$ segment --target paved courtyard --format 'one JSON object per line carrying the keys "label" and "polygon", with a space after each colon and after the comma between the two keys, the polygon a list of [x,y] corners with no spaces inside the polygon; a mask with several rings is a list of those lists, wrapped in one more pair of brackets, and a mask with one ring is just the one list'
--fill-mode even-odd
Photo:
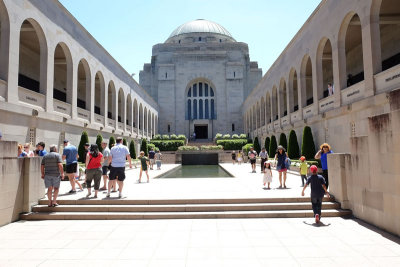
{"label": "paved courtyard", "polygon": [[[100,221],[96,220],[82,221],[20,221],[0,228],[0,266],[171,266],[175,267],[184,266],[311,266],[400,266],[400,238],[393,236],[355,219],[333,218],[323,218],[323,224],[318,226],[313,223],[313,219],[222,219],[148,220]],[[152,170],[150,183],[136,184],[139,169],[128,170],[125,190],[127,199],[166,199],[191,198],[299,197],[301,191],[299,175],[288,174],[288,189],[283,190],[276,189],[279,185],[276,171],[271,190],[264,190],[262,184],[262,173],[253,174],[249,172],[249,165],[235,166],[223,164],[236,178],[182,179],[163,179],[153,178],[162,172]],[[73,195],[62,195],[62,199],[79,199],[85,196],[86,190]],[[63,182],[61,190],[65,194],[70,188],[68,182]],[[177,165],[163,165],[163,172],[173,169]],[[101,193],[100,197],[104,198],[105,194]]]}

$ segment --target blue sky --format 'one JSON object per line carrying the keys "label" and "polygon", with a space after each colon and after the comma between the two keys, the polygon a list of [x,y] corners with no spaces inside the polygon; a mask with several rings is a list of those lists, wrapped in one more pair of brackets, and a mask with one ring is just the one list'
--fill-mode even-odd
{"label": "blue sky", "polygon": [[138,81],[138,75],[144,63],[150,63],[152,46],[165,41],[173,30],[185,22],[201,18],[210,20],[218,23],[225,27],[237,41],[245,42],[249,45],[250,53],[250,59],[258,62],[264,74],[273,63],[318,5],[321,0],[287,0],[283,1],[271,0],[175,0],[165,1],[157,0],[59,0],[115,59],[130,73],[136,73],[134,78]]}

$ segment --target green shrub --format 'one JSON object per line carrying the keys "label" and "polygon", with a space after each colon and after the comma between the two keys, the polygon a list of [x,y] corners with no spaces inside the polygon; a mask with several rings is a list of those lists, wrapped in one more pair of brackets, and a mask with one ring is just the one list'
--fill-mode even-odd
{"label": "green shrub", "polygon": [[159,134],[158,134],[154,135],[155,136],[151,139],[154,140],[161,140],[161,135]]}
{"label": "green shrub", "polygon": [[247,139],[247,138],[246,134],[240,134],[239,137],[241,139]]}
{"label": "green shrub", "polygon": [[101,145],[103,140],[102,135],[100,134],[98,134],[96,138],[96,143],[98,146],[100,152],[103,152],[103,149]]}
{"label": "green shrub", "polygon": [[224,134],[222,138],[225,139],[230,139],[231,138],[230,134],[225,134],[225,136]]}
{"label": "green shrub", "polygon": [[163,136],[162,134],[162,140],[169,140],[170,139],[169,135],[164,134]]}
{"label": "green shrub", "polygon": [[254,150],[259,154],[261,150],[260,144],[258,138],[259,137],[255,137],[254,142]]}
{"label": "green shrub", "polygon": [[140,150],[144,152],[146,157],[147,155],[148,157],[148,150],[147,141],[144,137],[144,139],[142,139]]}
{"label": "green shrub", "polygon": [[216,144],[222,146],[224,150],[241,150],[243,146],[247,144],[247,139],[234,139],[236,140],[231,139],[229,140],[217,140]]}
{"label": "green shrub", "polygon": [[178,135],[172,134],[170,136],[170,140],[177,140],[178,139],[177,136]]}
{"label": "green shrub", "polygon": [[237,134],[233,134],[232,137],[232,139],[239,139],[239,135]]}
{"label": "green shrub", "polygon": [[274,157],[276,153],[277,147],[276,137],[273,135],[272,134],[269,148],[269,153],[268,153],[270,157]]}
{"label": "green shrub", "polygon": [[123,139],[123,145],[126,146],[127,146],[127,141],[124,137]]}
{"label": "green shrub", "polygon": [[200,149],[196,146],[181,146],[177,149],[180,151],[196,151]]}
{"label": "green shrub", "polygon": [[114,137],[115,136],[111,136],[109,140],[109,149],[110,149],[115,145],[116,141]]}
{"label": "green shrub", "polygon": [[178,140],[182,140],[186,141],[186,136],[182,134],[179,134],[177,137]]}
{"label": "green shrub", "polygon": [[253,144],[253,140],[250,138],[248,138],[247,141],[248,144]]}
{"label": "green shrub", "polygon": [[203,145],[199,148],[202,150],[221,150],[224,148],[220,145],[214,146],[213,145],[209,146],[205,145]]}
{"label": "green shrub", "polygon": [[150,142],[160,149],[160,151],[177,151],[180,146],[184,146],[185,145],[185,141],[183,140],[153,140]]}
{"label": "green shrub", "polygon": [[302,144],[301,151],[301,155],[305,156],[307,160],[308,159],[314,159],[315,153],[316,155],[315,144],[313,138],[312,132],[310,127],[309,126],[305,126],[303,132]]}
{"label": "green shrub", "polygon": [[219,133],[218,132],[215,136],[215,140],[217,140],[222,139],[223,135]]}
{"label": "green shrub", "polygon": [[279,145],[283,146],[285,149],[286,151],[287,149],[287,139],[285,134],[283,133],[281,133],[280,136],[279,141]]}
{"label": "green shrub", "polygon": [[150,143],[147,144],[147,147],[149,152],[152,148],[154,152],[156,147],[154,144]]}
{"label": "green shrub", "polygon": [[86,131],[83,131],[81,135],[80,143],[79,144],[78,149],[79,161],[83,163],[85,162],[86,158],[86,154],[85,147],[84,147],[86,143],[89,143],[89,139],[88,135]]}
{"label": "green shrub", "polygon": [[129,146],[129,148],[131,159],[136,159],[136,149],[135,145],[134,140],[131,140]]}
{"label": "green shrub", "polygon": [[288,152],[288,154],[289,158],[294,159],[296,159],[300,157],[299,152],[299,146],[298,144],[296,132],[293,130],[291,130],[289,134]]}
{"label": "green shrub", "polygon": [[246,144],[246,145],[242,147],[243,154],[247,156],[249,151],[250,151],[250,148],[253,147],[253,144]]}
{"label": "green shrub", "polygon": [[270,154],[269,153],[270,141],[270,137],[266,137],[265,141],[264,146],[268,154],[269,156]]}

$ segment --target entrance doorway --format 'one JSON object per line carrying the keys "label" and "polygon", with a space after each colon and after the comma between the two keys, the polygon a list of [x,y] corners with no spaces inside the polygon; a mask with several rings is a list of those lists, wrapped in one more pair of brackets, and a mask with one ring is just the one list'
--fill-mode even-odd
{"label": "entrance doorway", "polygon": [[194,131],[196,134],[196,139],[208,139],[208,126],[206,125],[195,125],[194,127]]}

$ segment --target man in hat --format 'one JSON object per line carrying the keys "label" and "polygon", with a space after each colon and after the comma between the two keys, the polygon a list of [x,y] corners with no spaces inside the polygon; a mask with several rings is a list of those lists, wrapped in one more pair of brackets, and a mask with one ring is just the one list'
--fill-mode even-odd
{"label": "man in hat", "polygon": [[75,175],[77,171],[77,167],[78,163],[77,161],[79,157],[77,148],[74,146],[70,144],[68,140],[64,140],[64,148],[63,152],[62,159],[66,161],[66,173],[70,182],[72,189],[68,192],[71,194],[76,193],[76,189],[75,185],[76,185],[75,179]]}
{"label": "man in hat", "polygon": [[302,191],[302,196],[306,195],[305,194],[305,190],[307,186],[311,184],[311,199],[312,207],[316,223],[320,223],[322,204],[322,200],[325,193],[329,197],[330,197],[329,193],[327,191],[325,180],[322,176],[317,174],[318,169],[317,166],[313,165],[310,168],[312,175],[308,178],[306,183]]}
{"label": "man in hat", "polygon": [[315,159],[319,159],[321,160],[322,170],[323,171],[322,175],[324,178],[326,182],[326,187],[329,188],[328,170],[327,155],[333,153],[329,144],[327,143],[325,143],[320,146],[320,150],[316,153],[315,158]]}

